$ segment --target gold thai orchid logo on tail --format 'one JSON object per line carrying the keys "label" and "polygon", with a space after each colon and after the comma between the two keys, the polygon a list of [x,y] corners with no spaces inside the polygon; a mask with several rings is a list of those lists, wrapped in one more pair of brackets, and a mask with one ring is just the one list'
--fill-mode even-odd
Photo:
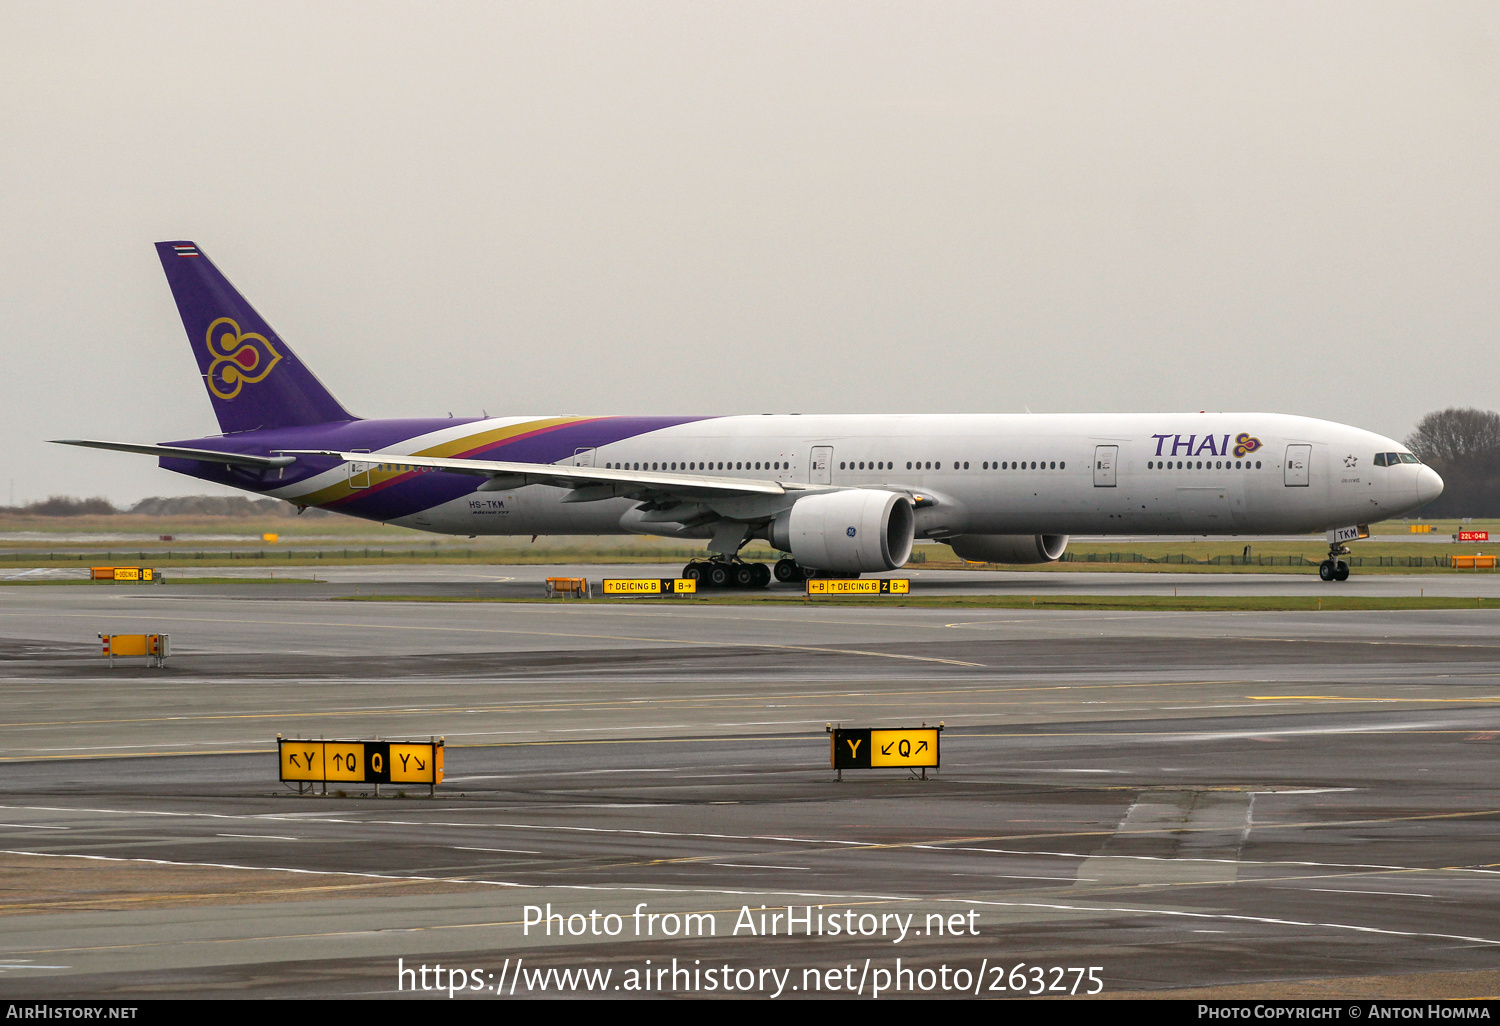
{"label": "gold thai orchid logo on tail", "polygon": [[210,391],[219,398],[227,400],[236,397],[245,383],[256,383],[262,381],[282,358],[265,337],[257,333],[242,333],[238,324],[232,318],[222,317],[210,323],[206,337],[208,351],[212,361],[205,375]]}

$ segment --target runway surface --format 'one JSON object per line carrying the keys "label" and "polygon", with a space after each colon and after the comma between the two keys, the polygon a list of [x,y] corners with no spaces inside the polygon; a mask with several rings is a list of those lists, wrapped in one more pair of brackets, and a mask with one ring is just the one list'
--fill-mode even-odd
{"label": "runway surface", "polygon": [[[822,606],[356,603],[327,600],[354,587],[410,585],[409,567],[376,567],[328,584],[0,588],[0,863],[5,877],[0,992],[8,996],[446,996],[450,985],[513,996],[648,993],[871,996],[873,990],[1008,997],[1039,987],[1119,993],[1468,997],[1500,991],[1500,692],[1495,613],[1486,610],[1360,613],[1084,613]],[[436,797],[293,796],[275,780],[274,736],[446,737],[448,778]],[[897,726],[944,721],[942,767],[924,782],[892,769],[833,777],[824,725]],[[97,631],[169,631],[175,653],[165,670],[103,665]],[[1035,575],[1087,594],[1124,575]],[[531,586],[553,568],[482,568],[521,579],[479,586]],[[1183,575],[1183,587],[1243,586],[1246,578]],[[429,587],[475,586],[442,568]],[[609,978],[532,975],[582,968]]]}

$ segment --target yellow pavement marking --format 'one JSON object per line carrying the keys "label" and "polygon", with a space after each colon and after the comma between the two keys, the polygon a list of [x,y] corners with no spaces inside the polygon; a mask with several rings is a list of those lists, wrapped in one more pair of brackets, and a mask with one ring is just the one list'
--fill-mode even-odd
{"label": "yellow pavement marking", "polygon": [[[77,720],[0,722],[0,729],[29,727],[168,722],[192,723],[231,720],[341,716],[376,716],[413,714],[549,712],[605,708],[671,705],[686,703],[762,703],[768,700],[788,701],[801,700],[823,701],[851,697],[849,693],[836,691],[714,696],[686,696],[675,698],[556,701],[534,700],[498,705],[409,706],[398,708],[375,708],[309,712],[273,711],[261,713],[242,713]],[[1245,684],[1243,680],[1197,681],[1094,684],[1057,684],[1011,687],[887,690],[860,694],[852,697],[880,699],[919,696],[931,697],[1081,690],[1160,688]]]}
{"label": "yellow pavement marking", "polygon": [[1466,698],[1411,698],[1389,697],[1336,696],[1322,695],[1271,695],[1263,696],[1252,695],[1244,697],[1256,701],[1281,701],[1286,700],[1385,703],[1405,702],[1422,704],[1440,702],[1468,704],[1482,702],[1500,702],[1500,696],[1477,696]]}

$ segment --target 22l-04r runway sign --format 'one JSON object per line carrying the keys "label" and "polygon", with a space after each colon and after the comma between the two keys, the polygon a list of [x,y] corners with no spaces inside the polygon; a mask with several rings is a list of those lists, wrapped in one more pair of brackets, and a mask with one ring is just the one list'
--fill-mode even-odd
{"label": "22l-04r runway sign", "polygon": [[940,766],[939,741],[942,726],[895,729],[854,729],[836,728],[831,731],[831,767],[837,770],[891,767],[910,768],[934,768]]}

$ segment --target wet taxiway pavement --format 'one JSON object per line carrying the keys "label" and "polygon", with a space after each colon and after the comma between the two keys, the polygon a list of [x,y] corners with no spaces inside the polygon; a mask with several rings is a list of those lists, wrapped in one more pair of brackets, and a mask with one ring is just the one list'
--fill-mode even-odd
{"label": "wet taxiway pavement", "polygon": [[[1451,996],[1495,993],[1500,956],[1500,645],[1490,611],[1330,613],[1109,613],[886,608],[340,603],[283,586],[249,584],[187,595],[170,589],[17,588],[0,591],[0,862],[5,874],[0,992],[8,996],[430,995],[437,975],[400,976],[399,969],[441,965],[489,994],[633,993],[657,971],[668,994],[840,994],[886,988],[1006,996],[1041,985],[1113,993],[1216,993]],[[274,736],[446,736],[448,778],[436,797],[295,797],[275,780]],[[942,767],[924,782],[892,769],[833,777],[823,724],[894,726],[944,721]],[[176,653],[165,670],[103,665],[95,632],[169,630]],[[550,904],[557,919],[551,938],[525,922]]]}

